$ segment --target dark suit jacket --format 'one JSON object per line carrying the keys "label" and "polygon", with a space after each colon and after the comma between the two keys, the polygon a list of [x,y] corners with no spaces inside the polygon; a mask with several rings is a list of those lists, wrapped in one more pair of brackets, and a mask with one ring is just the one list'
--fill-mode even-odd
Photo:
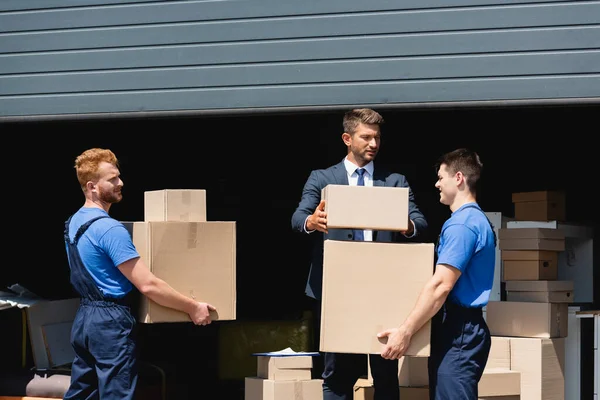
{"label": "dark suit jacket", "polygon": [[[293,214],[291,221],[293,230],[305,234],[304,225],[306,218],[313,214],[321,199],[321,190],[329,184],[336,184],[349,185],[346,168],[343,161],[326,169],[313,170],[310,175],[303,189],[301,199],[297,208]],[[317,231],[310,233],[314,240],[311,265],[306,290],[307,295],[316,299],[320,299],[322,291],[323,257],[323,242],[328,239],[337,240],[353,240],[352,229],[329,229],[327,235]],[[414,196],[404,175],[389,172],[375,164],[373,180],[373,186],[404,187],[409,187],[409,215],[415,226],[418,235],[422,233],[427,229],[428,223],[414,201]],[[384,231],[373,231],[373,241],[382,242],[411,241],[399,232]]]}

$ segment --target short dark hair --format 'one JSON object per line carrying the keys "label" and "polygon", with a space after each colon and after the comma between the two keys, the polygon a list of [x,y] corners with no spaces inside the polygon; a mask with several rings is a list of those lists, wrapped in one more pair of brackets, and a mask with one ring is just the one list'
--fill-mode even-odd
{"label": "short dark hair", "polygon": [[473,193],[477,191],[477,182],[479,181],[482,171],[483,165],[478,154],[471,150],[464,148],[460,148],[453,151],[446,153],[439,158],[435,166],[437,172],[442,164],[444,164],[449,172],[449,173],[454,174],[460,171],[466,178],[467,184]]}

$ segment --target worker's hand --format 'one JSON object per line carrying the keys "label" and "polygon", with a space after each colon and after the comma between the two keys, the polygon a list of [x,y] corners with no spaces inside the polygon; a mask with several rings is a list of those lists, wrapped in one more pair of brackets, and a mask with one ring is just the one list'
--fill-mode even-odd
{"label": "worker's hand", "polygon": [[321,200],[315,211],[307,220],[307,227],[306,227],[308,231],[312,231],[316,230],[324,233],[328,233],[327,226],[327,214],[325,211],[325,200]]}
{"label": "worker's hand", "polygon": [[404,356],[405,353],[409,346],[412,337],[402,328],[393,328],[382,331],[376,335],[380,341],[385,343],[382,348],[381,355],[383,359],[394,360],[399,359]]}
{"label": "worker's hand", "polygon": [[210,311],[216,311],[216,308],[208,303],[198,302],[194,310],[189,314],[191,319],[194,324],[204,326],[210,324],[212,321],[210,315]]}

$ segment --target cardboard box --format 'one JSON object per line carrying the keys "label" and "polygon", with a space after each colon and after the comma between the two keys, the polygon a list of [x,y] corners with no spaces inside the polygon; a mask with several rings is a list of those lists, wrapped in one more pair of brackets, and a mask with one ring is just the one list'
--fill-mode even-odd
{"label": "cardboard box", "polygon": [[526,280],[556,280],[558,277],[558,251],[522,250],[501,250],[501,257],[503,264],[503,281]]}
{"label": "cardboard box", "polygon": [[[490,331],[491,335],[500,336],[540,338],[551,338],[566,337],[568,334],[568,327],[567,323],[568,313],[568,305],[564,303],[546,303],[524,302],[500,301],[489,301],[486,310],[486,321]],[[511,354],[515,351],[511,347]]]}
{"label": "cardboard box", "polygon": [[496,336],[491,336],[491,346],[490,351],[486,365],[485,370],[507,369],[510,370],[510,337]]}
{"label": "cardboard box", "polygon": [[512,200],[515,210],[515,219],[522,221],[550,221],[554,220],[561,221],[565,221],[566,207],[565,196],[564,192],[556,191],[536,191],[532,192],[512,193]]}
{"label": "cardboard box", "polygon": [[479,397],[513,396],[520,395],[521,389],[521,385],[520,372],[501,368],[486,368],[478,384],[478,392]]}
{"label": "cardboard box", "polygon": [[159,221],[205,222],[207,220],[206,213],[206,191],[202,189],[163,189],[165,190],[144,191],[144,222]]}
{"label": "cardboard box", "polygon": [[322,380],[318,379],[298,381],[280,381],[270,380],[254,377],[245,377],[245,400],[281,400],[285,399],[296,400],[322,400],[323,396],[322,391]]}
{"label": "cardboard box", "polygon": [[499,250],[534,250],[561,251],[565,251],[565,236],[563,231],[557,229],[541,228],[502,228],[498,230]]}
{"label": "cardboard box", "polygon": [[565,400],[565,380],[564,376],[565,366],[565,338],[550,339],[530,338],[511,338],[511,370],[521,372],[521,399],[532,400]]}
{"label": "cardboard box", "polygon": [[327,225],[329,229],[336,228],[365,229],[397,231],[407,230],[408,226],[408,188],[375,186],[363,186],[333,185],[329,184],[322,191],[322,199],[326,200],[325,209],[327,216]]}
{"label": "cardboard box", "polygon": [[537,281],[510,281],[506,282],[507,301],[513,301],[559,303],[572,303],[574,296],[574,285],[573,281],[560,280],[539,280]]}
{"label": "cardboard box", "polygon": [[[365,379],[359,379],[354,386],[354,393],[353,400],[374,400],[374,390],[373,383]],[[400,387],[400,400],[429,400],[429,389],[426,385],[421,387]]]}
{"label": "cardboard box", "polygon": [[[423,287],[433,274],[434,248],[432,243],[388,243],[326,240],[324,244],[322,311],[320,339],[320,351],[366,354],[380,354],[383,345],[376,335],[383,330],[401,324],[412,310]],[[429,320],[413,337],[405,355],[429,357],[431,324]]]}
{"label": "cardboard box", "polygon": [[312,357],[308,356],[287,356],[283,357],[279,356],[257,356],[257,377],[277,381],[302,380],[311,380]]}
{"label": "cardboard box", "polygon": [[[181,293],[197,300],[210,303],[218,309],[212,319],[225,320],[234,320],[236,316],[236,222],[212,221],[210,222],[123,222],[132,235],[133,242],[148,268],[159,278]],[[141,295],[139,310],[138,321],[142,323],[173,322],[186,322],[191,321],[188,314],[160,305]]]}
{"label": "cardboard box", "polygon": [[429,357],[416,357],[404,356],[399,361],[399,385],[405,387],[416,387],[427,386],[429,383],[428,367]]}

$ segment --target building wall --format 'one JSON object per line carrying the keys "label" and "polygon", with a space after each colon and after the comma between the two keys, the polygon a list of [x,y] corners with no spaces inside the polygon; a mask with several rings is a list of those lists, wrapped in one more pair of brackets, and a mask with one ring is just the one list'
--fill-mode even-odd
{"label": "building wall", "polygon": [[100,115],[107,113],[148,113],[211,112],[219,114],[253,111],[333,108],[356,105],[399,106],[447,105],[486,102],[600,102],[600,1],[480,0],[338,0],[298,2],[275,0],[167,1],[143,0],[3,0],[0,4],[0,118]]}

